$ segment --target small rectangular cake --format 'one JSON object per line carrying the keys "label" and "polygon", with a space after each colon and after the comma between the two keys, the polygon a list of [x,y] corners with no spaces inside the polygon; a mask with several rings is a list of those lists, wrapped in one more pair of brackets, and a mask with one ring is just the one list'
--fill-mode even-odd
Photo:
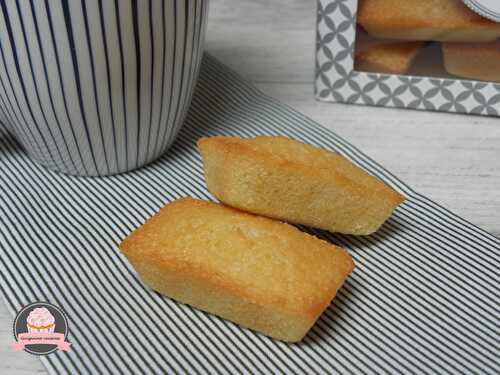
{"label": "small rectangular cake", "polygon": [[500,82],[500,40],[492,43],[443,43],[442,47],[444,63],[447,72],[454,75],[470,79],[498,82]]}
{"label": "small rectangular cake", "polygon": [[339,154],[284,137],[259,137],[252,139],[244,139],[233,137],[213,137],[200,139],[198,143],[203,160],[205,177],[209,191],[225,204],[250,212],[294,223],[307,225],[335,232],[364,235],[373,233],[389,218],[396,207],[404,201],[404,197]]}
{"label": "small rectangular cake", "polygon": [[462,0],[362,0],[359,5],[358,12],[358,21],[369,34],[381,38],[399,39],[415,41],[446,41],[469,42],[483,42],[492,41],[500,37],[500,24],[483,17],[469,9]]}
{"label": "small rectangular cake", "polygon": [[305,233],[290,225],[262,217],[256,216],[222,205],[185,197],[168,204],[131,234],[121,243],[120,248],[146,284],[153,289],[173,299],[216,315],[280,340],[295,342],[301,340],[322,313],[327,308],[354,266],[353,260],[345,250]]}
{"label": "small rectangular cake", "polygon": [[368,36],[366,33],[359,30],[356,35],[355,60],[355,70],[373,72],[393,74],[403,74],[407,72],[419,52],[424,46],[425,42],[413,42],[397,41],[385,39],[378,39]]}

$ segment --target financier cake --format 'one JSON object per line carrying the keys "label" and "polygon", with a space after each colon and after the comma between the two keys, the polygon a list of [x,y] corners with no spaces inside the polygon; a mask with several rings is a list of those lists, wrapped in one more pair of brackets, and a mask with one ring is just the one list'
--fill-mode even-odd
{"label": "financier cake", "polygon": [[492,41],[500,37],[500,24],[483,17],[469,9],[462,0],[361,0],[358,11],[358,21],[369,34],[380,38],[401,39],[415,41],[446,41],[469,42],[483,42]]}
{"label": "financier cake", "polygon": [[388,219],[396,207],[404,201],[404,197],[338,154],[283,137],[259,137],[251,139],[244,139],[232,137],[201,138],[198,142],[203,160],[205,177],[209,191],[225,204],[250,212],[294,223],[301,224],[341,233],[364,235],[373,233]]}
{"label": "financier cake", "polygon": [[426,44],[423,42],[414,42],[398,41],[383,39],[376,39],[369,36],[360,30],[356,33],[355,64],[355,70],[373,72],[393,74],[403,74],[407,72],[421,49]]}
{"label": "financier cake", "polygon": [[189,198],[183,198],[168,204],[143,225],[133,232],[121,243],[120,248],[146,284],[155,290],[178,301],[219,316],[277,339],[292,342],[300,341],[327,307],[354,267],[353,260],[345,250],[301,231],[294,227],[284,223],[246,213],[223,205]]}
{"label": "financier cake", "polygon": [[448,73],[461,77],[472,79],[489,81],[500,82],[500,40],[492,43],[443,43],[442,47],[444,63],[446,69]]}

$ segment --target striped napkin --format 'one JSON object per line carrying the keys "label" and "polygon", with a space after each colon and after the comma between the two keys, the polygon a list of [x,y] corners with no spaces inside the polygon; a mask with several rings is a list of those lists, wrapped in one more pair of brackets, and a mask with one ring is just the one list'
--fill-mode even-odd
{"label": "striped napkin", "polygon": [[[0,133],[0,258],[1,292],[12,314],[34,301],[48,301],[62,308],[67,314],[72,352],[59,351],[41,358],[49,373],[189,373],[234,374],[238,373],[411,374],[499,374],[499,271],[500,241],[414,191],[381,166],[344,140],[293,110],[262,94],[210,56],[205,56],[199,84],[185,127],[170,151],[155,163],[130,173],[103,178],[75,178],[51,172],[30,161],[17,144],[7,133]],[[329,307],[301,344],[287,344],[271,339],[218,318],[177,303],[145,288],[118,249],[119,241],[169,201],[184,196],[212,199],[205,186],[200,158],[195,142],[200,136],[231,135],[246,137],[261,135],[283,135],[339,152],[409,198],[376,234],[365,237],[340,235],[309,229],[314,234],[347,248],[358,266]]]}

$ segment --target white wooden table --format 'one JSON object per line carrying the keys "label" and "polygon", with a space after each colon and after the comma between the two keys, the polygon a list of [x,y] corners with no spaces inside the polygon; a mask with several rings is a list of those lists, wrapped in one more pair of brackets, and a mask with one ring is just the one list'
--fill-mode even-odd
{"label": "white wooden table", "polygon": [[[390,170],[417,190],[496,236],[500,236],[500,118],[492,118],[335,104],[319,103],[313,99],[313,77],[315,26],[315,1],[295,0],[252,1],[244,0],[212,0],[211,4],[207,46],[209,52],[253,82],[263,91],[293,107],[347,139]],[[41,362],[35,357],[23,352],[13,353],[10,348],[12,338],[12,317],[0,302],[0,373],[15,375],[45,372]]]}

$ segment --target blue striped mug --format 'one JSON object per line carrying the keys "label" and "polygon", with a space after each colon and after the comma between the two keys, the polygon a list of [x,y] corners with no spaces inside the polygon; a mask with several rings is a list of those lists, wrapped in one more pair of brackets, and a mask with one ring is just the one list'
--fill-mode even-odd
{"label": "blue striped mug", "polygon": [[0,120],[17,138],[31,158],[51,169],[72,175],[101,176],[133,170],[154,160],[167,150],[174,140],[185,118],[198,76],[203,49],[207,15],[208,0],[0,0]]}

